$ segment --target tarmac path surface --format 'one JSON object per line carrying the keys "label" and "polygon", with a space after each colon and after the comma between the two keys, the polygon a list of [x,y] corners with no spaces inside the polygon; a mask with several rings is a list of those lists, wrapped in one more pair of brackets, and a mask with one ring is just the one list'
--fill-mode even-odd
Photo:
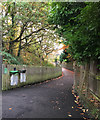
{"label": "tarmac path surface", "polygon": [[62,68],[63,74],[64,75],[58,78],[47,81],[40,83],[32,85],[28,85],[20,88],[16,88],[12,90],[4,91],[2,93],[2,118],[82,118],[87,116],[87,114],[81,116],[82,110],[77,108],[79,106],[74,102],[75,100],[75,98],[72,93],[72,89],[74,73],[72,71]]}

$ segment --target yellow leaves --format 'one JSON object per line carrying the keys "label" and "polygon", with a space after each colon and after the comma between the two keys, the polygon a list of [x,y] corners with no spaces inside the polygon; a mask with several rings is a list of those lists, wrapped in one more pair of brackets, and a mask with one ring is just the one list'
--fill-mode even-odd
{"label": "yellow leaves", "polygon": [[2,6],[2,3],[0,3],[0,7],[5,10],[6,10],[6,8],[3,4]]}
{"label": "yellow leaves", "polygon": [[79,102],[75,100],[73,101],[77,104],[79,104]]}
{"label": "yellow leaves", "polygon": [[75,97],[76,97],[75,93],[74,96]]}
{"label": "yellow leaves", "polygon": [[78,101],[79,97],[80,96],[76,96],[76,100]]}
{"label": "yellow leaves", "polygon": [[78,101],[74,100],[75,103],[78,103],[76,102]]}
{"label": "yellow leaves", "polygon": [[[77,104],[77,105],[73,107],[72,105],[72,110],[74,107],[75,111],[79,111],[81,110],[81,111],[80,115],[82,115],[83,119],[88,119],[85,117],[85,113],[88,112],[88,109],[85,109],[83,105],[81,105],[80,101],[80,97],[76,94],[74,92],[74,87],[73,85],[72,93],[75,98],[74,102]],[[85,93],[86,90],[85,89],[81,92]],[[89,101],[94,102],[94,100],[92,99]],[[68,116],[71,117],[70,115],[71,115],[69,112]],[[77,86],[78,88],[80,87],[78,86]],[[75,110],[75,108],[76,108],[76,109]],[[79,109],[80,109],[80,110],[79,110]]]}
{"label": "yellow leaves", "polygon": [[41,10],[45,10],[45,8],[41,8]]}
{"label": "yellow leaves", "polygon": [[68,56],[65,58],[70,58],[71,56],[69,53]]}
{"label": "yellow leaves", "polygon": [[12,23],[10,19],[8,21],[8,25],[11,25]]}

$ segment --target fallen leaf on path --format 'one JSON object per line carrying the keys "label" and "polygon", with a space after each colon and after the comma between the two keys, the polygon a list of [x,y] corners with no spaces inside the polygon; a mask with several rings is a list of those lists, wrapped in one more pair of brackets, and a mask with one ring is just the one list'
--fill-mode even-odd
{"label": "fallen leaf on path", "polygon": [[78,111],[78,109],[75,110]]}
{"label": "fallen leaf on path", "polygon": [[74,108],[73,105],[72,108]]}
{"label": "fallen leaf on path", "polygon": [[83,117],[84,120],[88,118]]}
{"label": "fallen leaf on path", "polygon": [[78,103],[76,102],[78,101],[74,100],[75,103]]}
{"label": "fallen leaf on path", "polygon": [[69,114],[68,116],[71,117],[73,116]]}
{"label": "fallen leaf on path", "polygon": [[79,98],[79,96],[76,96],[76,100],[80,99]]}
{"label": "fallen leaf on path", "polygon": [[76,97],[75,93],[74,96],[75,97]]}
{"label": "fallen leaf on path", "polygon": [[9,108],[9,110],[12,110],[12,108]]}
{"label": "fallen leaf on path", "polygon": [[74,90],[72,90],[72,93],[74,93]]}
{"label": "fallen leaf on path", "polygon": [[82,109],[83,112],[85,112],[85,109]]}
{"label": "fallen leaf on path", "polygon": [[88,109],[86,109],[86,112],[88,112]]}
{"label": "fallen leaf on path", "polygon": [[78,106],[81,106],[81,104],[78,104]]}
{"label": "fallen leaf on path", "polygon": [[76,108],[82,109],[84,107],[78,107]]}
{"label": "fallen leaf on path", "polygon": [[84,115],[84,113],[80,113],[80,115]]}
{"label": "fallen leaf on path", "polygon": [[70,112],[66,112],[69,114],[70,114]]}
{"label": "fallen leaf on path", "polygon": [[75,100],[73,101],[77,104],[79,104],[79,102]]}

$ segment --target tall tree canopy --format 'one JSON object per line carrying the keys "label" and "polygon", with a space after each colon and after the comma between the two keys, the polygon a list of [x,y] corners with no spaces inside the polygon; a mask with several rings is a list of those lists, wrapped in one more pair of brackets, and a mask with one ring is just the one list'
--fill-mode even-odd
{"label": "tall tree canopy", "polygon": [[83,3],[85,2],[79,3],[81,2],[71,3],[66,2],[68,3],[54,3],[50,4],[50,12],[48,18],[49,23],[51,24],[55,24],[56,31],[60,36],[64,38],[63,43],[67,45],[69,45],[68,51],[73,57],[73,58],[79,62],[86,61],[86,62],[91,60],[89,59],[95,60],[100,59],[100,28],[100,16],[100,2],[88,3]]}
{"label": "tall tree canopy", "polygon": [[48,54],[54,50],[54,44],[58,38],[57,35],[54,34],[53,30],[49,30],[52,26],[53,25],[49,25],[47,20],[48,8],[48,4],[43,2],[15,2],[3,2],[3,8],[2,12],[3,16],[2,20],[3,26],[3,49],[4,51],[9,53],[14,56],[26,56],[26,54],[30,56],[30,54],[33,54],[33,58],[36,57],[40,59],[40,60],[44,60],[44,59]]}

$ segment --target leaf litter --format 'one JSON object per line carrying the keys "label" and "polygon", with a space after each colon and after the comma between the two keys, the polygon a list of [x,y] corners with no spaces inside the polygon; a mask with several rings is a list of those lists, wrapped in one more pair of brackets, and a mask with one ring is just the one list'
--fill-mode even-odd
{"label": "leaf litter", "polygon": [[[87,111],[88,113],[88,109],[85,109],[83,105],[80,104],[80,100],[79,96],[74,93],[74,90],[73,90],[72,89],[72,93],[75,98],[74,102],[79,106],[76,108],[79,108],[74,110],[78,111],[78,109],[81,109],[83,111],[79,114],[83,116],[83,119],[88,119],[84,116]],[[76,107],[76,106],[73,107],[72,105],[72,109]],[[93,102],[93,100],[90,101]],[[73,88],[74,89],[74,86]]]}

